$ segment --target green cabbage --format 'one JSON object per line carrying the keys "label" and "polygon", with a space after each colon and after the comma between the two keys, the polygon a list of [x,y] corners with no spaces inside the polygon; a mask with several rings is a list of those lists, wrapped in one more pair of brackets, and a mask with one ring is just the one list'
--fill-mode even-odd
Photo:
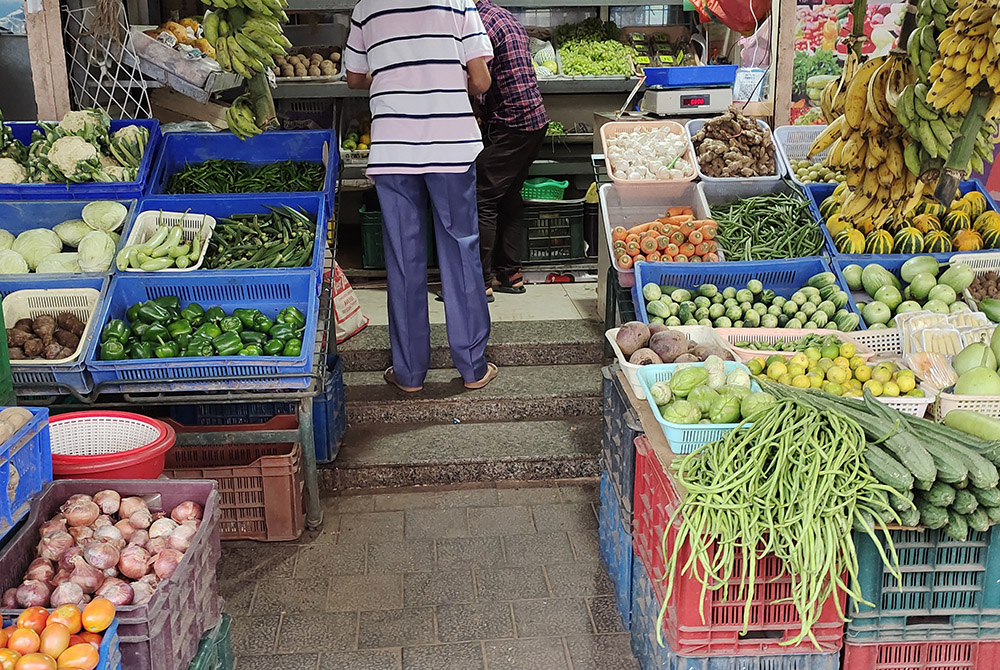
{"label": "green cabbage", "polygon": [[9,232],[0,228],[0,250],[6,249],[10,249],[15,239],[13,235]]}
{"label": "green cabbage", "polygon": [[0,274],[23,274],[29,272],[29,268],[27,263],[23,257],[15,251],[8,249],[0,250]]}
{"label": "green cabbage", "polygon": [[73,252],[71,253],[61,253],[53,254],[45,258],[36,268],[36,273],[79,273],[82,271],[78,261],[78,253]]}
{"label": "green cabbage", "polygon": [[650,397],[657,406],[667,405],[672,400],[672,395],[669,383],[665,381],[657,382],[650,388]]}
{"label": "green cabbage", "polygon": [[670,388],[674,395],[682,398],[687,396],[694,388],[708,384],[709,375],[708,371],[703,367],[697,367],[691,366],[680,370],[676,370],[670,380]]}
{"label": "green cabbage", "polygon": [[57,234],[64,244],[70,247],[76,248],[84,236],[93,230],[83,219],[72,219],[59,224],[53,227],[53,231]]}
{"label": "green cabbage", "polygon": [[106,272],[110,267],[115,255],[116,246],[113,240],[107,233],[100,231],[90,231],[80,242],[78,249],[78,261],[82,272]]}
{"label": "green cabbage", "polygon": [[63,244],[58,235],[50,229],[37,228],[28,230],[19,234],[11,247],[12,250],[18,252],[28,264],[29,269],[35,269],[40,262],[48,256],[62,251]]}
{"label": "green cabbage", "polygon": [[88,204],[82,209],[82,218],[92,229],[107,232],[114,231],[121,227],[128,213],[128,209],[123,205],[114,201],[96,201]]}
{"label": "green cabbage", "polygon": [[680,424],[697,424],[701,417],[701,412],[698,407],[694,404],[685,400],[676,400],[671,404],[660,409],[662,418],[668,422]]}

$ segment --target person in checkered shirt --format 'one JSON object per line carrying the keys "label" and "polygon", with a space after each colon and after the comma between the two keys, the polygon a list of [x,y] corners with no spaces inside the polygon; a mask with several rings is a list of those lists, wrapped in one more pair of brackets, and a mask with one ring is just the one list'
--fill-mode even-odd
{"label": "person in checkered shirt", "polygon": [[509,11],[488,0],[477,0],[476,5],[494,50],[494,56],[489,65],[492,84],[483,97],[483,134],[484,148],[477,158],[477,192],[481,257],[487,293],[491,301],[493,290],[506,293],[524,293],[521,260],[523,237],[523,204],[520,192],[531,165],[537,156],[545,136],[548,120],[535,74],[526,30]]}

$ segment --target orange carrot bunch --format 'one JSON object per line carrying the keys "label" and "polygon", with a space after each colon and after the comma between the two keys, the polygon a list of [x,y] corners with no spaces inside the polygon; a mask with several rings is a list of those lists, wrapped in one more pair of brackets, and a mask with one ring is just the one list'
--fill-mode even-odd
{"label": "orange carrot bunch", "polygon": [[621,269],[630,269],[638,261],[654,262],[658,261],[691,262],[719,262],[718,245],[716,241],[717,223],[712,219],[698,220],[690,207],[669,207],[664,216],[653,221],[628,228],[617,226],[611,232],[617,266]]}

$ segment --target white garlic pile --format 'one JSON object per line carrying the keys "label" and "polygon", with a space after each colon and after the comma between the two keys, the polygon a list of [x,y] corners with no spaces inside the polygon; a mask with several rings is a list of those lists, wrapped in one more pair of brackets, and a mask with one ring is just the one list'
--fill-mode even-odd
{"label": "white garlic pile", "polygon": [[606,158],[610,163],[612,173],[615,178],[626,180],[664,180],[684,178],[693,175],[693,166],[681,157],[689,149],[685,135],[674,133],[668,126],[660,128],[638,128],[632,131],[621,133],[609,140]]}

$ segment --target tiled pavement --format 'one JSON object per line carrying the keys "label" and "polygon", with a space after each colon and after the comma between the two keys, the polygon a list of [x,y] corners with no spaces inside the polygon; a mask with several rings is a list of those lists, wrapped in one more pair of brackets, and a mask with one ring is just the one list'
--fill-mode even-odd
{"label": "tiled pavement", "polygon": [[225,543],[219,571],[220,589],[233,620],[232,640],[237,670],[519,670],[636,670],[627,633],[621,632],[610,583],[597,555],[597,485],[590,482],[507,484],[488,487],[350,495],[327,499],[323,531],[305,534],[297,543],[266,544],[246,542]]}

